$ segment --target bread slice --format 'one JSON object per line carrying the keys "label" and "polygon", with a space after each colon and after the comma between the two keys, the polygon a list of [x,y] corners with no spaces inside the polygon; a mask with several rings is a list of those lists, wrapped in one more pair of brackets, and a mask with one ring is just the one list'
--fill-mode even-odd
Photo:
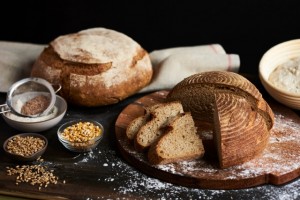
{"label": "bread slice", "polygon": [[258,89],[248,80],[242,76],[234,72],[218,71],[211,71],[209,72],[204,72],[193,75],[185,79],[176,85],[170,92],[167,97],[167,101],[180,101],[185,111],[190,111],[194,119],[207,122],[213,124],[215,129],[213,139],[215,143],[215,147],[219,155],[220,168],[225,168],[246,162],[261,153],[265,148],[269,139],[271,129],[274,123],[274,114],[268,104],[263,98]]}
{"label": "bread slice", "polygon": [[127,127],[126,131],[126,135],[129,140],[133,140],[135,136],[140,129],[150,118],[150,114],[146,114],[141,116],[140,116],[131,121],[129,125]]}
{"label": "bread slice", "polygon": [[150,120],[150,113],[156,108],[160,105],[159,103],[157,104],[153,104],[155,105],[145,107],[145,114],[136,118],[132,121],[131,121],[126,130],[126,135],[129,140],[133,140],[135,136],[140,129],[146,122]]}
{"label": "bread slice", "polygon": [[186,160],[191,160],[201,158],[204,154],[204,149],[201,138],[197,134],[197,129],[195,126],[191,113],[187,112],[189,113],[179,114],[168,126],[165,133],[153,144],[151,146],[148,152],[148,159],[151,164],[164,164]]}
{"label": "bread slice", "polygon": [[142,151],[148,148],[152,143],[156,141],[157,137],[158,139],[162,132],[163,131],[159,131],[159,130],[167,125],[172,119],[173,118],[179,114],[184,112],[183,109],[182,104],[178,101],[174,101],[172,102],[164,103],[160,104],[157,108],[150,112],[151,119],[142,126],[134,138],[134,146],[137,151]]}

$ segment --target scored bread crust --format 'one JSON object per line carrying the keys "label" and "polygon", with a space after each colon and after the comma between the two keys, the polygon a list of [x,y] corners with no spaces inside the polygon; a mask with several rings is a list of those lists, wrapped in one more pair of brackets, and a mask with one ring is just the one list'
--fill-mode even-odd
{"label": "scored bread crust", "polygon": [[[216,71],[211,71],[193,75],[185,79],[176,85],[170,92],[167,97],[168,102],[176,100],[181,102],[185,111],[190,111],[196,120],[205,121],[213,124],[215,129],[213,138],[219,155],[219,162],[221,167],[224,168],[245,162],[253,158],[264,150],[268,142],[270,131],[274,124],[274,113],[266,102],[257,88],[248,80],[242,76],[234,72]],[[234,118],[235,115],[240,117],[247,116],[246,122],[238,118]],[[229,129],[235,133],[228,132]],[[247,138],[243,137],[246,135],[250,136]],[[237,146],[231,145],[239,143]],[[243,149],[244,145],[247,148]]]}
{"label": "scored bread crust", "polygon": [[224,93],[235,94],[244,98],[250,103],[253,109],[254,109],[262,115],[263,115],[266,122],[269,130],[273,127],[274,121],[274,114],[271,109],[267,103],[263,98],[259,90],[248,80],[242,76],[234,72],[218,71],[211,71],[191,75],[193,76],[188,77],[176,85],[170,92],[167,97],[168,101],[180,100],[186,112],[187,111],[191,111],[194,118],[197,119],[206,121],[213,122],[213,111],[214,93]]}
{"label": "scored bread crust", "polygon": [[148,52],[132,39],[121,33],[111,30],[103,28],[86,29],[78,33],[61,36],[52,41],[42,52],[35,62],[31,71],[31,76],[44,78],[53,84],[59,84],[63,87],[59,92],[69,103],[77,105],[90,107],[114,104],[134,94],[150,83],[153,74],[151,62]]}
{"label": "scored bread crust", "polygon": [[250,160],[261,153],[267,145],[270,134],[266,123],[262,115],[251,108],[251,106],[246,99],[234,94],[222,93],[215,93],[214,118],[215,138],[214,142],[217,147],[220,167],[225,168],[236,165],[241,164]]}

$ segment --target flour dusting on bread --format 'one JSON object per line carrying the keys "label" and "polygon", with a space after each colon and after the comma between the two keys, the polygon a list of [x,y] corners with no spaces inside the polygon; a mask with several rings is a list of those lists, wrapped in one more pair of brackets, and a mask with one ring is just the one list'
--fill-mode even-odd
{"label": "flour dusting on bread", "polygon": [[53,84],[60,84],[62,88],[59,93],[69,103],[78,105],[91,107],[115,104],[136,93],[149,84],[152,78],[153,70],[148,52],[144,49],[134,40],[122,33],[114,30],[99,27],[84,30],[79,32],[60,36],[53,40],[43,51],[37,59],[32,68],[31,72],[31,76],[44,78]]}
{"label": "flour dusting on bread", "polygon": [[[96,63],[107,63],[113,60],[115,61],[117,66],[119,62],[123,62],[130,57],[135,55],[138,48],[140,48],[139,44],[126,35],[116,31],[103,28],[93,28],[87,30],[81,31],[77,33],[66,35],[61,36],[51,42],[52,46],[62,59],[74,62],[87,63],[91,64]],[[116,51],[117,48],[120,51]]]}

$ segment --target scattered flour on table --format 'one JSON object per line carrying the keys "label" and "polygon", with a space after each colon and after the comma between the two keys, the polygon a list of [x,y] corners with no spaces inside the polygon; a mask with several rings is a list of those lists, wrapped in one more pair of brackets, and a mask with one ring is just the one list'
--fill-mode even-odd
{"label": "scattered flour on table", "polygon": [[[103,167],[113,171],[116,174],[110,174],[106,177],[98,178],[98,181],[110,183],[110,182],[114,182],[114,186],[113,190],[119,194],[120,199],[127,199],[121,196],[133,196],[129,199],[149,199],[148,196],[155,196],[155,199],[198,199],[202,200],[227,199],[235,199],[239,198],[244,199],[254,200],[263,198],[265,200],[285,200],[287,199],[292,200],[300,198],[300,180],[295,181],[281,187],[269,185],[260,186],[246,189],[234,190],[230,190],[230,194],[227,190],[211,190],[185,187],[179,186],[150,177],[140,172],[126,163],[127,162],[118,158],[115,151],[111,150],[104,150],[108,152],[98,150],[94,152],[85,153],[82,159],[75,163],[78,164],[87,162],[91,159],[97,159],[98,155],[101,155],[101,160],[104,161],[100,163]],[[170,166],[166,165],[162,165],[161,168],[165,170],[169,169],[172,170]],[[214,172],[214,169],[208,169],[208,172]],[[188,167],[192,168],[192,164],[190,162]],[[116,198],[112,195],[111,200]],[[91,198],[87,198],[87,200],[94,200]],[[96,199],[103,199],[101,196]],[[183,195],[186,198],[182,198]]]}
{"label": "scattered flour on table", "polygon": [[93,159],[94,159],[98,157],[96,153],[95,155],[93,151],[88,151],[90,152],[87,152],[83,154],[83,158],[75,163],[73,164],[78,165],[80,163],[86,163]]}
{"label": "scattered flour on table", "polygon": [[[74,164],[87,163],[92,159],[97,161],[100,166],[111,172],[105,177],[98,177],[99,182],[113,183],[113,190],[119,194],[120,199],[124,199],[131,197],[130,199],[149,199],[149,197],[155,197],[155,199],[184,199],[197,199],[204,200],[225,199],[240,199],[255,200],[259,199],[270,200],[293,200],[300,199],[300,179],[296,179],[287,184],[281,186],[267,185],[244,189],[228,190],[211,190],[207,189],[191,188],[180,186],[157,179],[146,175],[128,164],[118,156],[115,150],[99,150],[95,150],[84,154],[82,158]],[[264,157],[253,162],[248,162],[235,167],[236,174],[229,175],[226,179],[245,178],[250,177],[274,170],[284,170],[289,171],[300,168],[300,155],[293,160],[287,163],[280,163],[281,156],[288,156],[288,153],[299,153],[297,152],[287,152],[287,154],[281,154],[276,148],[276,144],[298,140],[295,143],[300,145],[299,135],[300,125],[294,123],[293,120],[287,119],[281,115],[276,115],[276,122],[274,127],[279,134],[275,135],[270,138],[270,142],[274,147],[264,153]],[[184,169],[183,173],[200,170],[204,173],[213,174],[218,173],[219,170],[215,168],[206,162],[200,163],[201,169],[199,169],[199,162],[189,162],[180,162],[176,167],[180,166]],[[175,168],[175,164],[167,164],[156,167],[161,170],[180,175]],[[135,155],[138,160],[144,160],[143,155],[138,153]],[[270,159],[274,161],[268,164],[264,163],[264,159]],[[115,195],[112,194],[111,199],[116,199]],[[289,134],[281,134],[288,130]],[[96,199],[102,199],[105,197],[99,197]],[[90,197],[86,200],[92,200]]]}

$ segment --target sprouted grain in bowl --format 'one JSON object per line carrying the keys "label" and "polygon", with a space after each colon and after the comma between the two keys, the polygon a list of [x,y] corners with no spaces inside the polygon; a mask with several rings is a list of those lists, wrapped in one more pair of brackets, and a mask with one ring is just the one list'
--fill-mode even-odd
{"label": "sprouted grain in bowl", "polygon": [[300,94],[300,55],[299,57],[293,58],[288,60],[280,65],[277,66],[270,75],[269,78],[270,83],[276,87],[292,93]]}
{"label": "sprouted grain in bowl", "polygon": [[102,134],[102,131],[100,127],[90,122],[79,122],[77,123],[72,125],[64,129],[62,133],[62,137],[66,140],[70,141],[71,142],[87,142],[96,138]]}
{"label": "sprouted grain in bowl", "polygon": [[58,108],[55,106],[54,106],[51,112],[48,114],[44,116],[32,117],[27,117],[19,116],[11,112],[9,112],[5,113],[5,116],[10,119],[15,121],[24,122],[39,122],[48,120],[53,118],[57,116],[58,112]]}

